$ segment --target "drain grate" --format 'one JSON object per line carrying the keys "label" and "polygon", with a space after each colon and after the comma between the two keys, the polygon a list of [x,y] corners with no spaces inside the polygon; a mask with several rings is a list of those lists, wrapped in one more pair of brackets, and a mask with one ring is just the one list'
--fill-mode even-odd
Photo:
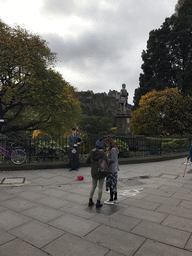
{"label": "drain grate", "polygon": [[15,185],[24,184],[26,179],[25,177],[10,177],[8,178],[4,178],[1,182],[0,184],[5,185]]}

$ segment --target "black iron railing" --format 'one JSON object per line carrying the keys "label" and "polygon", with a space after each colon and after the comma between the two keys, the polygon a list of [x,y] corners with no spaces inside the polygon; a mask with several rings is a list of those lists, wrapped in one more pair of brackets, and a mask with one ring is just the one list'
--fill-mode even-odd
{"label": "black iron railing", "polygon": [[[119,158],[126,157],[141,157],[159,155],[165,155],[182,152],[188,152],[190,146],[192,142],[192,137],[190,134],[189,136],[175,137],[156,137],[136,136],[132,136],[124,137],[112,136],[117,145],[119,149]],[[4,135],[0,135],[0,146],[7,149],[14,142],[14,147],[21,147],[25,149],[27,156],[27,161],[30,162],[57,161],[68,161],[68,155],[69,151],[68,142],[68,135],[54,136],[40,136],[34,137],[30,135],[23,137],[8,137]],[[83,142],[79,149],[80,155],[80,159],[86,159],[88,154],[95,146],[95,144],[99,136],[82,136]],[[0,163],[7,161],[0,153]]]}

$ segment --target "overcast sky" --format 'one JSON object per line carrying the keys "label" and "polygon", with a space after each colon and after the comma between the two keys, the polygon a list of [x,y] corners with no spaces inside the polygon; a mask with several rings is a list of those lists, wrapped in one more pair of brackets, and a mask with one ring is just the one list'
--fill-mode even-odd
{"label": "overcast sky", "polygon": [[142,61],[141,57],[142,51],[146,49],[147,41],[151,30],[160,28],[166,17],[170,17],[174,12],[178,0],[0,0],[0,19],[7,24],[12,26],[19,25],[31,32],[39,34],[42,38],[46,40],[50,49],[57,54],[58,62],[56,69],[64,76],[62,77],[79,91],[93,90],[95,92],[109,92],[109,89],[120,91],[122,85],[124,82],[129,93],[128,103],[132,104],[135,89],[139,87],[139,76],[142,71],[141,68]]}

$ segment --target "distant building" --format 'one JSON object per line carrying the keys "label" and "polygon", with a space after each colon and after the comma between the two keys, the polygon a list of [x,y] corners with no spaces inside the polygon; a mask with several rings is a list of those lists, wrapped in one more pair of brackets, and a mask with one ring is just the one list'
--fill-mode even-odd
{"label": "distant building", "polygon": [[120,96],[120,92],[119,92],[115,90],[111,91],[113,90],[109,90],[108,96],[111,97],[115,98],[115,99],[119,100]]}

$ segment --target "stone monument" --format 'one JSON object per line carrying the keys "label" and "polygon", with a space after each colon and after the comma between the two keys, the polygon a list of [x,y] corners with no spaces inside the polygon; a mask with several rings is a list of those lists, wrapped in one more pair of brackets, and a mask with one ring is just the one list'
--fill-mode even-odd
{"label": "stone monument", "polygon": [[119,107],[118,112],[115,118],[116,118],[117,134],[119,136],[126,136],[131,135],[130,125],[131,111],[132,110],[128,109],[128,95],[129,95],[126,89],[126,84],[122,84],[122,88],[120,92]]}

